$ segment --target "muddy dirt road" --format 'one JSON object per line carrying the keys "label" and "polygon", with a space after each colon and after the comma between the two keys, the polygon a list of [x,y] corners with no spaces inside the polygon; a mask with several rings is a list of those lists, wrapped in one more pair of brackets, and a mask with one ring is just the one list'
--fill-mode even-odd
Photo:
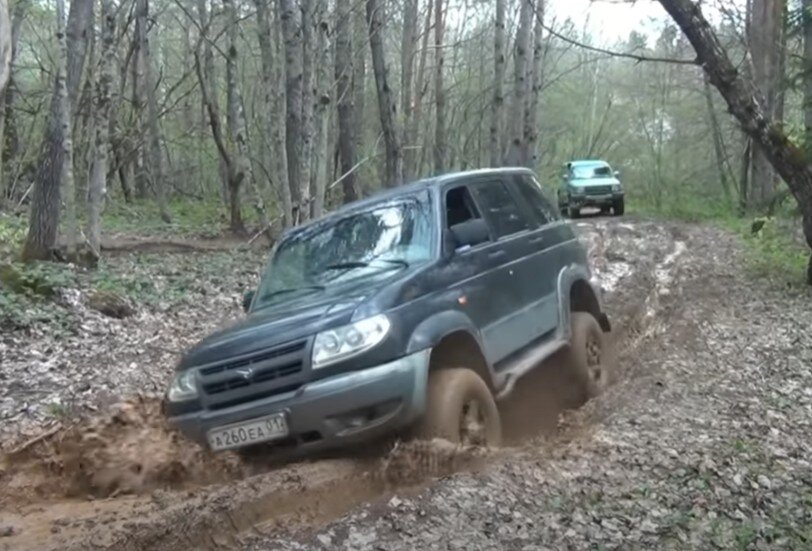
{"label": "muddy dirt road", "polygon": [[[577,222],[605,288],[617,359],[608,393],[576,410],[582,398],[572,391],[562,365],[554,358],[528,380],[503,412],[512,437],[508,446],[495,451],[459,450],[437,443],[402,444],[390,452],[349,453],[285,466],[245,466],[228,454],[213,457],[165,430],[155,398],[132,399],[82,422],[39,423],[40,429],[6,447],[0,469],[0,549],[484,549],[685,548],[810,548],[812,544],[812,371],[811,298],[777,291],[743,276],[735,239],[713,229],[640,220],[595,218]],[[22,365],[25,352],[15,348],[12,356]],[[191,330],[175,338],[193,339]],[[168,323],[155,313],[156,324]]]}

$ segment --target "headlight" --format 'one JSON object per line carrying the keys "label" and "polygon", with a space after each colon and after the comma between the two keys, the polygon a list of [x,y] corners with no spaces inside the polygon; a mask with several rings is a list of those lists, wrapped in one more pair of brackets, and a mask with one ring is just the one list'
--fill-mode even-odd
{"label": "headlight", "polygon": [[340,328],[319,333],[315,338],[312,356],[312,365],[314,369],[320,368],[342,360],[374,347],[382,341],[390,329],[390,323],[387,317],[381,314],[354,323]]}
{"label": "headlight", "polygon": [[197,390],[194,370],[187,370],[177,375],[171,384],[167,393],[168,400],[174,402],[186,401],[197,397]]}
{"label": "headlight", "polygon": [[621,185],[617,184],[613,184],[615,185],[612,185],[612,190],[613,192],[617,192],[621,191]]}

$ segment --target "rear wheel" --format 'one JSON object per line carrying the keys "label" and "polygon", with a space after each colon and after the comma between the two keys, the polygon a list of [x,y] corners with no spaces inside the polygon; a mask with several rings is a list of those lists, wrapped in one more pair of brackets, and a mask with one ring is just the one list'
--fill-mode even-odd
{"label": "rear wheel", "polygon": [[605,388],[608,382],[608,378],[604,363],[605,358],[604,341],[604,335],[598,322],[590,313],[582,312],[571,312],[571,341],[569,349],[569,363],[590,398],[599,395]]}
{"label": "rear wheel", "polygon": [[623,198],[613,201],[613,214],[616,216],[621,216],[624,214],[625,206],[625,202]]}
{"label": "rear wheel", "polygon": [[580,217],[580,209],[570,206],[568,209],[569,217],[574,219]]}
{"label": "rear wheel", "polygon": [[427,409],[418,429],[418,436],[426,439],[437,438],[445,439],[453,443],[469,446],[498,446],[501,441],[501,423],[499,413],[492,394],[483,380],[472,370],[465,368],[445,368],[431,372],[429,376]]}

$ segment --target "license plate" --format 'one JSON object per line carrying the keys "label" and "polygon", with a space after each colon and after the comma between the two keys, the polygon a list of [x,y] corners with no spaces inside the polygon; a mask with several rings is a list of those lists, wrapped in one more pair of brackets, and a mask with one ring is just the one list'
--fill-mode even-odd
{"label": "license plate", "polygon": [[236,448],[251,444],[265,442],[282,438],[288,435],[289,431],[284,414],[280,413],[262,418],[212,429],[208,433],[208,440],[212,450],[219,451]]}

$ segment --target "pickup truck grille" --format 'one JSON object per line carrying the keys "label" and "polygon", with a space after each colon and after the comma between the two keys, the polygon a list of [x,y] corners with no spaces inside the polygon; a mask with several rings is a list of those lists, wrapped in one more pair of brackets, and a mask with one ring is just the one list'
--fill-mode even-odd
{"label": "pickup truck grille", "polygon": [[259,395],[267,397],[297,389],[304,381],[301,375],[305,365],[306,341],[300,341],[260,352],[244,357],[205,367],[200,370],[200,381],[206,404],[210,409],[217,409],[253,400]]}
{"label": "pickup truck grille", "polygon": [[608,185],[604,186],[589,186],[585,187],[585,191],[587,195],[604,195],[612,193],[612,187]]}

